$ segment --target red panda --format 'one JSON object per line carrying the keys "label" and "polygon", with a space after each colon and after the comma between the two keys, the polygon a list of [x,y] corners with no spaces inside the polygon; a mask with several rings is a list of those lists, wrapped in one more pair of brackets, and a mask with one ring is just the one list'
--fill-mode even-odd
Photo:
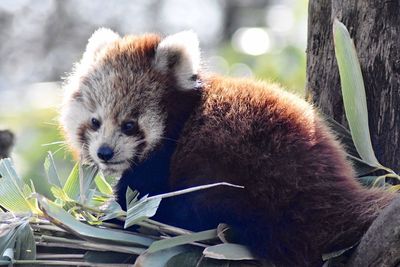
{"label": "red panda", "polygon": [[90,37],[85,53],[65,82],[65,95],[61,113],[61,123],[70,146],[79,154],[84,162],[97,165],[104,173],[121,176],[116,193],[124,207],[126,186],[137,189],[141,194],[158,194],[197,185],[226,182],[244,186],[244,189],[218,187],[163,201],[156,216],[160,221],[193,230],[203,230],[216,227],[218,223],[228,223],[235,231],[236,241],[249,247],[258,257],[272,261],[276,266],[320,266],[322,262],[321,254],[348,247],[358,241],[381,210],[391,202],[395,195],[378,189],[365,189],[356,181],[354,172],[346,157],[342,147],[310,104],[283,90],[275,84],[247,79],[224,77],[203,73],[200,67],[200,52],[196,35],[191,30],[164,37],[153,34],[121,37],[109,29],[99,29]]}

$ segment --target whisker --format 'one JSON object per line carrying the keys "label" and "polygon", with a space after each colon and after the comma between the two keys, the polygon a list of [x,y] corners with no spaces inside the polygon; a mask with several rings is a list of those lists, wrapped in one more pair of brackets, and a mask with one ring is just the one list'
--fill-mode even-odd
{"label": "whisker", "polygon": [[67,142],[65,141],[56,141],[54,142],[42,144],[41,145],[41,146],[45,146],[60,145],[67,145]]}
{"label": "whisker", "polygon": [[171,141],[176,142],[178,142],[178,139],[174,139],[166,137],[160,137],[160,139]]}
{"label": "whisker", "polygon": [[133,158],[129,158],[127,161],[131,164],[130,165],[134,164],[135,166],[139,166],[138,165],[135,161],[134,159],[136,156],[135,154]]}
{"label": "whisker", "polygon": [[65,146],[61,146],[53,152],[54,155],[58,153],[58,152],[62,150],[66,150],[68,148]]}

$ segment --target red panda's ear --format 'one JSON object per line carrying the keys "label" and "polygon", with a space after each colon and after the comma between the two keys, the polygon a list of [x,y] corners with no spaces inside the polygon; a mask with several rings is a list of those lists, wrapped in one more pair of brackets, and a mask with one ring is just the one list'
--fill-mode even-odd
{"label": "red panda's ear", "polygon": [[98,28],[92,35],[89,39],[83,57],[90,60],[95,60],[100,51],[107,45],[115,41],[121,37],[118,34],[111,30],[106,28]]}
{"label": "red panda's ear", "polygon": [[200,57],[199,42],[196,34],[192,31],[184,31],[173,35],[168,36],[160,42],[156,50],[155,59],[155,67],[159,70],[165,73],[170,73],[174,75],[182,89],[194,89],[196,86],[196,79],[200,65]]}

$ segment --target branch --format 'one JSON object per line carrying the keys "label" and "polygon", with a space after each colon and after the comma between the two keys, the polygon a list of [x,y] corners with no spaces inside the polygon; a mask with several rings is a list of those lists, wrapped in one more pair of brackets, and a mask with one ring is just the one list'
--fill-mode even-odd
{"label": "branch", "polygon": [[346,266],[348,267],[365,267],[370,266],[393,267],[397,266],[400,261],[400,197],[398,197],[387,207],[386,207],[372,224],[366,233],[362,238],[360,243],[352,255]]}

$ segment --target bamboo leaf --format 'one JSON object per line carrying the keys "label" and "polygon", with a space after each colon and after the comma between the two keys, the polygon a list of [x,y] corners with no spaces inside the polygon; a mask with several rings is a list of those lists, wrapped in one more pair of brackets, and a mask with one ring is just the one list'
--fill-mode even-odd
{"label": "bamboo leaf", "polygon": [[[12,261],[14,260],[14,249],[10,247],[8,248],[6,248],[6,249],[2,255],[2,258]],[[13,242],[14,243],[15,243],[14,239]]]}
{"label": "bamboo leaf", "polygon": [[92,166],[80,165],[79,171],[79,175],[80,195],[80,202],[84,204],[91,199],[87,198],[86,194],[89,190],[90,189],[95,177],[96,177],[98,170],[97,166]]}
{"label": "bamboo leaf", "polygon": [[382,168],[380,167],[374,167],[369,165],[368,163],[361,159],[353,156],[349,154],[347,154],[347,158],[352,161],[353,166],[356,172],[358,177],[364,176],[372,173]]}
{"label": "bamboo leaf", "polygon": [[340,76],[343,99],[346,115],[354,144],[361,158],[370,165],[376,167],[380,167],[381,165],[376,158],[372,146],[370,136],[368,121],[368,114],[365,90],[361,69],[357,56],[354,44],[346,28],[342,23],[335,19],[333,26],[334,41],[335,47],[335,53],[338,64]]}
{"label": "bamboo leaf", "polygon": [[58,187],[62,187],[59,176],[57,171],[52,153],[49,151],[44,163],[44,167],[46,175],[50,184],[54,185]]}
{"label": "bamboo leaf", "polygon": [[166,266],[167,262],[174,256],[187,251],[190,251],[190,247],[186,246],[176,246],[170,248],[155,252],[152,253],[146,252],[139,256],[136,261],[134,267],[162,267]]}
{"label": "bamboo leaf", "polygon": [[102,221],[108,220],[124,216],[126,216],[126,213],[116,201],[112,199],[113,200],[108,200],[107,203],[102,211],[104,211],[105,215],[100,218],[99,220]]}
{"label": "bamboo leaf", "polygon": [[79,192],[79,163],[76,163],[73,168],[66,181],[63,187],[63,191],[71,198],[75,200],[78,200]]}
{"label": "bamboo leaf", "polygon": [[28,220],[27,222],[21,225],[18,230],[19,230],[16,238],[15,247],[14,259],[19,260],[32,260],[36,258],[36,246],[32,230],[29,225]]}
{"label": "bamboo leaf", "polygon": [[[32,198],[31,195],[29,195],[28,200],[31,204],[32,205],[33,205],[35,210],[38,211],[39,211],[39,208],[38,203],[36,198]],[[36,193],[36,189],[32,180],[30,180],[31,187],[32,193]]]}
{"label": "bamboo leaf", "polygon": [[228,186],[238,188],[245,188],[242,186],[236,185],[224,182],[217,183],[204,185],[192,187],[185,189],[172,192],[149,197],[147,195],[138,200],[139,193],[137,191],[133,191],[128,187],[126,194],[127,204],[128,209],[127,212],[127,217],[125,221],[125,228],[126,228],[155,215],[158,208],[162,199],[165,198],[172,197],[193,192],[200,190],[204,190],[210,188],[218,186]]}
{"label": "bamboo leaf", "polygon": [[150,199],[145,196],[140,199],[140,200],[135,202],[128,208],[127,212],[127,216],[125,222],[124,228],[127,228],[143,220],[151,217],[155,215],[160,203],[162,199],[160,198],[154,198]]}
{"label": "bamboo leaf", "polygon": [[232,230],[229,225],[228,225],[224,223],[219,223],[217,227],[217,235],[220,240],[224,243],[234,243],[230,241],[234,240],[233,239],[234,234]]}
{"label": "bamboo leaf", "polygon": [[222,260],[236,260],[234,261],[243,260],[257,260],[248,248],[242,245],[230,243],[226,243],[224,244],[220,244],[205,248],[203,252],[204,256],[210,258]]}
{"label": "bamboo leaf", "polygon": [[369,174],[379,169],[379,167],[374,167],[370,165],[365,161],[361,159],[356,149],[350,132],[344,127],[333,119],[326,116],[325,120],[338,138],[344,147],[347,153],[347,157],[352,161],[354,169],[359,177]]}
{"label": "bamboo leaf", "polygon": [[113,190],[111,186],[106,180],[100,171],[96,176],[95,179],[95,183],[98,189],[101,193],[109,195],[113,195]]}
{"label": "bamboo leaf", "polygon": [[216,229],[213,229],[186,235],[182,235],[175,237],[167,239],[156,241],[147,249],[148,254],[149,253],[154,253],[154,252],[173,247],[188,244],[195,242],[213,239],[217,237],[217,233]]}
{"label": "bamboo leaf", "polygon": [[134,190],[133,190],[129,187],[128,186],[126,193],[126,206],[129,208],[132,204],[133,203],[138,201],[139,193],[138,191]]}
{"label": "bamboo leaf", "polygon": [[63,209],[55,204],[44,197],[39,195],[35,195],[38,199],[39,204],[40,208],[45,215],[52,223],[69,232],[83,239],[87,240],[91,240],[108,243],[111,242],[122,245],[143,246],[150,246],[154,240],[150,238],[140,236],[132,233],[127,233],[106,229],[99,228],[85,224],[76,220],[73,216],[69,214]]}
{"label": "bamboo leaf", "polygon": [[[24,195],[24,184],[17,174],[16,175],[15,169],[10,159],[4,159],[0,161],[0,174],[3,178],[0,178],[0,205],[9,211],[16,212],[27,212],[36,211],[34,206],[27,200],[28,195]],[[29,191],[25,186],[25,192]]]}
{"label": "bamboo leaf", "polygon": [[[201,251],[202,250],[196,250],[190,249],[189,251],[180,253],[170,258],[165,265],[165,267],[186,266],[201,266],[205,267],[201,264],[201,265],[198,263],[202,262],[202,258],[204,257]],[[220,266],[223,267],[223,265]]]}
{"label": "bamboo leaf", "polygon": [[362,184],[367,187],[381,187],[385,186],[385,179],[380,179],[379,177],[381,176],[364,176],[362,177],[358,177],[357,180],[359,180],[361,183]]}
{"label": "bamboo leaf", "polygon": [[55,198],[62,200],[64,202],[70,202],[74,201],[64,192],[64,190],[56,186],[52,186],[51,189],[50,189],[53,194]]}
{"label": "bamboo leaf", "polygon": [[[34,259],[36,255],[36,244],[35,244],[32,231],[29,225],[29,218],[17,218],[18,221],[11,223],[4,227],[0,233],[0,255],[4,257],[6,253],[7,254],[12,260],[16,259],[27,260]],[[11,250],[13,253],[11,255],[6,252]]]}
{"label": "bamboo leaf", "polygon": [[355,147],[350,131],[332,118],[326,116],[324,119],[332,130],[333,130],[336,136],[344,146],[347,153],[354,157],[360,158],[360,157]]}

